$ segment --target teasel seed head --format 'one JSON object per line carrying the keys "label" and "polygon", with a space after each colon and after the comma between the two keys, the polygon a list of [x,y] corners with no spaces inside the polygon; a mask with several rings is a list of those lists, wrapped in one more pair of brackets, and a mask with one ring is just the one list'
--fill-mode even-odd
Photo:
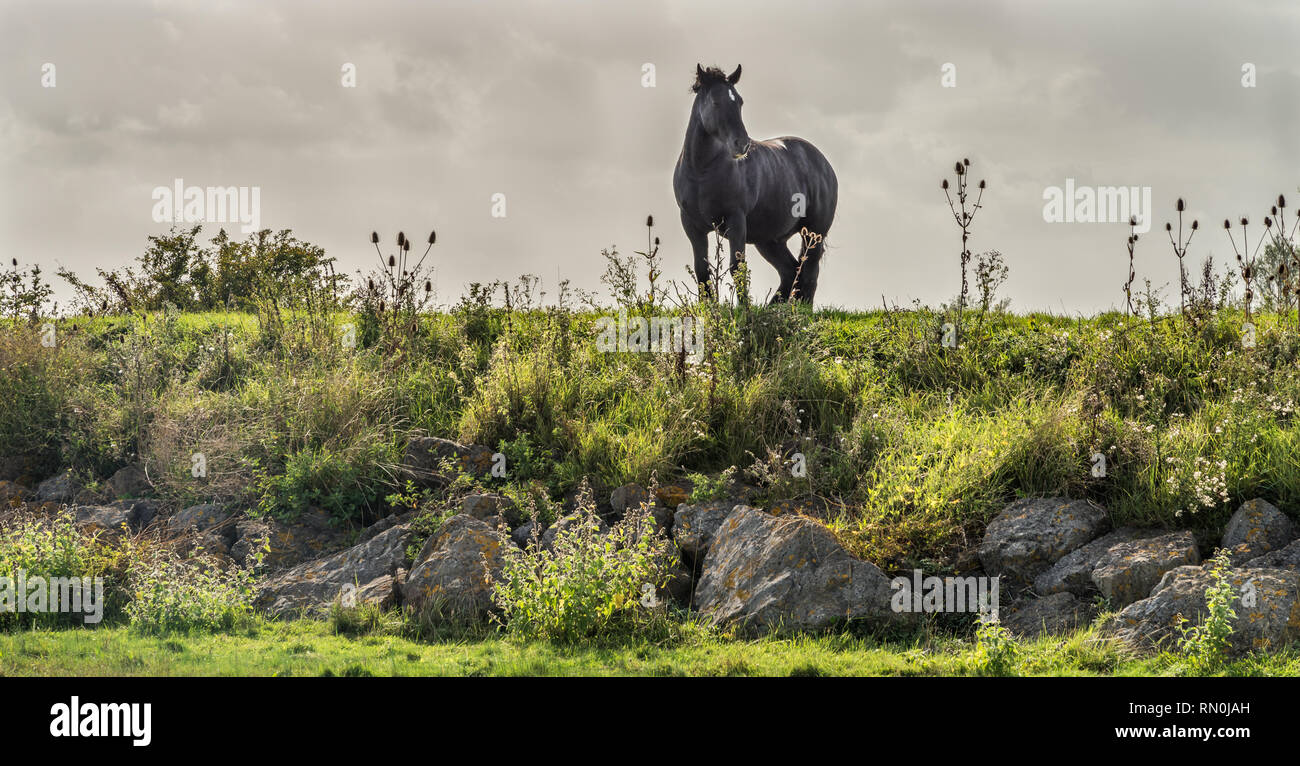
{"label": "teasel seed head", "polygon": [[1198,221],[1194,219],[1192,222],[1191,227],[1192,230],[1195,231],[1198,229],[1199,225]]}
{"label": "teasel seed head", "polygon": [[397,238],[397,243],[400,249],[405,243],[406,239],[404,233],[399,231]]}
{"label": "teasel seed head", "polygon": [[370,240],[373,244],[377,244],[379,241],[379,236],[376,231],[372,231],[371,238]]}
{"label": "teasel seed head", "polygon": [[428,237],[427,243],[430,245],[436,244],[436,231],[431,231]]}
{"label": "teasel seed head", "polygon": [[949,187],[949,183],[947,179],[946,178],[942,180],[942,189],[947,190]]}
{"label": "teasel seed head", "polygon": [[654,223],[653,215],[648,215],[646,221],[646,227],[653,227]]}
{"label": "teasel seed head", "polygon": [[1243,227],[1248,225],[1248,218],[1246,217],[1242,217],[1240,221],[1240,222]]}
{"label": "teasel seed head", "polygon": [[424,290],[426,294],[431,293],[432,287],[430,279],[425,281]]}
{"label": "teasel seed head", "polygon": [[395,256],[390,254],[388,261],[388,265],[390,268],[395,267],[396,263]]}
{"label": "teasel seed head", "polygon": [[1185,211],[1185,203],[1182,198],[1178,198],[1176,204],[1176,211],[1181,212]]}
{"label": "teasel seed head", "polygon": [[979,187],[981,190],[986,188],[986,184],[985,180],[981,179],[979,183]]}
{"label": "teasel seed head", "polygon": [[1226,219],[1225,219],[1223,224],[1226,231],[1231,229],[1231,224],[1230,220]]}
{"label": "teasel seed head", "polygon": [[1172,231],[1172,227],[1171,223],[1167,222],[1165,228],[1167,232],[1171,232]]}

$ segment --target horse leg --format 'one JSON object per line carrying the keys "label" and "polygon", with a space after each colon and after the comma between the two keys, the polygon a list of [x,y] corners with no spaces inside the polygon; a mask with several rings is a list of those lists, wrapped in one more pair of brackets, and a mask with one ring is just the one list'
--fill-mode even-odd
{"label": "horse leg", "polygon": [[757,249],[764,259],[776,269],[780,278],[780,284],[777,292],[772,300],[772,304],[787,301],[794,282],[797,261],[785,242],[779,239],[756,244]]}
{"label": "horse leg", "polygon": [[700,297],[712,297],[713,293],[711,281],[710,265],[708,259],[708,228],[700,227],[690,220],[683,211],[681,218],[683,227],[692,249],[695,275],[699,290]]}
{"label": "horse leg", "polygon": [[[730,250],[729,272],[734,276],[736,270],[740,262],[744,261],[745,255],[747,230],[745,214],[737,213],[726,217],[726,236]],[[743,289],[738,296],[742,303],[748,303],[748,289]]]}
{"label": "horse leg", "polygon": [[811,305],[814,299],[819,277],[820,262],[825,250],[824,231],[815,230],[810,226],[808,231],[822,235],[813,237],[813,241],[811,245],[808,237],[801,236],[802,241],[799,262],[796,268],[797,275],[794,286],[794,293],[796,298]]}

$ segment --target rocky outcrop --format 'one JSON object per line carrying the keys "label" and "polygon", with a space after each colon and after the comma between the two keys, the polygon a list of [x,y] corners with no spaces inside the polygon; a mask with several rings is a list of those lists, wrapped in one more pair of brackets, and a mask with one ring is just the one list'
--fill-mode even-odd
{"label": "rocky outcrop", "polygon": [[107,481],[104,486],[104,494],[110,499],[129,499],[147,497],[153,493],[153,487],[142,467],[135,465],[128,465],[114,473]]}
{"label": "rocky outcrop", "polygon": [[988,526],[979,550],[979,557],[987,574],[1004,576],[1013,581],[1030,583],[1062,557],[1096,538],[1109,528],[1108,516],[1105,510],[1087,501],[1062,498],[1035,498],[1016,501],[1003,510]]}
{"label": "rocky outcrop", "polygon": [[697,606],[713,625],[731,626],[747,634],[825,629],[848,621],[861,621],[874,626],[905,620],[908,616],[891,610],[891,581],[874,565],[851,556],[825,527],[809,519],[794,517],[781,518],[740,505],[728,514],[713,534],[695,595]]}
{"label": "rocky outcrop", "polygon": [[[1231,651],[1236,655],[1257,650],[1275,650],[1300,639],[1300,571],[1273,568],[1261,569],[1250,568],[1230,572],[1228,576],[1236,595],[1233,605],[1236,616],[1232,622]],[[1105,631],[1132,647],[1145,650],[1174,648],[1179,618],[1186,618],[1191,625],[1201,622],[1207,614],[1206,591],[1214,582],[1213,574],[1207,567],[1183,566],[1167,572],[1149,596],[1128,606],[1108,622]]]}
{"label": "rocky outcrop", "polygon": [[1198,564],[1201,560],[1193,534],[1188,530],[1155,537],[1121,542],[1111,547],[1101,556],[1092,572],[1092,581],[1116,609],[1147,597],[1166,572],[1180,566]]}
{"label": "rocky outcrop", "polygon": [[415,559],[402,590],[404,605],[418,612],[433,613],[444,618],[478,620],[487,615],[492,608],[492,580],[500,577],[502,564],[502,546],[511,544],[481,520],[462,514],[457,514],[446,521],[428,539]]}
{"label": "rocky outcrop", "polygon": [[242,563],[259,551],[263,551],[263,565],[272,571],[288,568],[344,548],[351,537],[349,532],[333,522],[329,514],[321,509],[310,509],[287,521],[271,518],[241,518],[233,522],[229,554],[235,560]]}
{"label": "rocky outcrop", "polygon": [[388,530],[363,543],[335,554],[304,563],[269,577],[259,588],[257,605],[271,616],[324,615],[333,603],[338,603],[349,594],[383,591],[384,585],[375,581],[395,575],[405,562],[406,548],[413,534],[408,526],[402,525]]}

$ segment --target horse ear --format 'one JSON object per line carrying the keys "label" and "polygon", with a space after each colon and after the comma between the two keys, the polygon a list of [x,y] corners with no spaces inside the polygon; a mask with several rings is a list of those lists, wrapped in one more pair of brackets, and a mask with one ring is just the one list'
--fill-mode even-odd
{"label": "horse ear", "polygon": [[697,63],[697,78],[703,79],[705,72],[700,64]]}
{"label": "horse ear", "polygon": [[737,83],[741,76],[742,68],[739,63],[735,71],[727,77],[728,82],[733,85]]}

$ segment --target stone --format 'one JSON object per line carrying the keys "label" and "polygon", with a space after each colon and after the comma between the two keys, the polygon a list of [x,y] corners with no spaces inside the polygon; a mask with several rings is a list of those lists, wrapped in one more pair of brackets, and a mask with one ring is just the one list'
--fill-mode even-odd
{"label": "stone", "polygon": [[875,627],[911,619],[909,614],[894,612],[891,607],[892,583],[874,564],[851,557],[826,527],[807,518],[779,517],[740,505],[727,516],[714,533],[695,592],[696,604],[712,625],[733,627],[746,634],[825,629],[856,620]]}
{"label": "stone", "polygon": [[1096,587],[1092,580],[1092,573],[1101,557],[1115,544],[1153,535],[1131,527],[1124,527],[1108,533],[1065,555],[1049,568],[1034,579],[1034,591],[1044,596],[1060,592],[1068,592],[1080,596],[1096,592]]}
{"label": "stone", "polygon": [[402,590],[404,605],[418,612],[431,612],[445,618],[472,620],[484,618],[493,607],[492,594],[492,581],[501,576],[503,537],[482,521],[464,514],[457,514],[446,521],[428,539],[415,559]]}
{"label": "stone", "polygon": [[[550,551],[554,550],[556,536],[561,532],[575,527],[582,518],[581,514],[574,513],[565,516],[556,521],[556,523],[547,528],[541,538],[541,545],[542,549]],[[603,519],[596,517],[598,528],[598,534],[605,534],[609,531],[609,527]]]}
{"label": "stone", "polygon": [[78,493],[82,490],[82,486],[71,470],[66,470],[38,484],[33,497],[34,502],[39,503],[51,502],[60,504],[73,502]]}
{"label": "stone", "polygon": [[[1233,631],[1229,639],[1231,654],[1238,656],[1251,651],[1276,650],[1300,639],[1300,572],[1284,569],[1250,569],[1230,571],[1228,577],[1237,595],[1232,606],[1236,615],[1232,623]],[[1103,631],[1138,650],[1176,649],[1178,617],[1186,618],[1191,626],[1200,623],[1207,614],[1205,592],[1214,583],[1212,571],[1202,566],[1180,566],[1167,572],[1148,597],[1128,605],[1105,625]],[[1251,594],[1246,603],[1242,603],[1245,592]]]}
{"label": "stone", "polygon": [[1256,556],[1284,547],[1297,538],[1296,524],[1276,507],[1261,499],[1252,499],[1242,504],[1229,520],[1222,538],[1221,547],[1231,550],[1234,564],[1243,563]]}
{"label": "stone", "polygon": [[263,554],[263,565],[272,571],[288,568],[347,547],[350,535],[346,529],[334,524],[331,516],[322,509],[312,508],[288,520],[271,518],[257,519],[241,518],[234,522],[230,554],[236,561],[244,562],[261,550],[265,540],[270,546]]}
{"label": "stone", "polygon": [[1160,536],[1122,542],[1111,547],[1099,558],[1092,574],[1093,583],[1116,609],[1147,597],[1166,572],[1183,565],[1194,565],[1200,563],[1200,555],[1192,532],[1185,530]]}
{"label": "stone", "polygon": [[75,514],[75,525],[81,532],[89,534],[98,533],[114,538],[119,536],[130,529],[129,516],[129,511],[121,507],[89,505],[91,506],[78,506],[73,509]]}
{"label": "stone", "polygon": [[[511,541],[521,548],[527,549],[532,543],[533,532],[538,523],[533,520],[529,520],[512,531],[511,536]],[[538,541],[540,544],[540,536]]]}
{"label": "stone", "polygon": [[1090,607],[1070,591],[1058,591],[1042,597],[1024,599],[1000,615],[1000,623],[1017,637],[1032,639],[1044,634],[1055,635],[1069,633],[1086,626],[1092,616]]}
{"label": "stone", "polygon": [[639,484],[628,483],[613,490],[610,497],[611,512],[616,518],[624,515],[628,509],[639,506],[650,499],[650,492]]}
{"label": "stone", "polygon": [[153,490],[152,485],[143,469],[139,466],[134,464],[121,468],[105,483],[103,492],[110,500],[139,498],[151,495]]}
{"label": "stone", "polygon": [[494,516],[500,516],[513,526],[519,519],[516,504],[512,499],[498,494],[474,494],[466,497],[462,503],[462,512],[472,517],[484,520]]}
{"label": "stone", "polygon": [[365,542],[339,552],[300,564],[265,579],[258,589],[257,605],[272,617],[303,614],[320,616],[327,613],[331,605],[339,601],[346,589],[359,589],[386,575],[395,575],[406,559],[406,548],[414,534],[408,525],[402,525],[390,529]]}
{"label": "stone", "polygon": [[672,536],[683,558],[688,565],[702,559],[707,553],[713,541],[716,532],[724,520],[736,509],[754,510],[733,501],[708,501],[695,505],[680,505],[674,515],[672,527]]}
{"label": "stone", "polygon": [[1284,547],[1249,559],[1242,565],[1242,569],[1270,568],[1300,570],[1300,540],[1296,540]]}
{"label": "stone", "polygon": [[452,481],[461,473],[480,478],[489,474],[493,464],[493,450],[483,445],[462,445],[453,441],[436,437],[415,437],[408,441],[400,467],[399,480],[409,480],[422,487],[444,486]]}
{"label": "stone", "polygon": [[1006,507],[988,526],[978,552],[985,572],[1028,584],[1062,557],[1098,537],[1109,528],[1109,519],[1105,510],[1085,500],[1073,500],[1066,498],[1029,498],[1015,501]]}

